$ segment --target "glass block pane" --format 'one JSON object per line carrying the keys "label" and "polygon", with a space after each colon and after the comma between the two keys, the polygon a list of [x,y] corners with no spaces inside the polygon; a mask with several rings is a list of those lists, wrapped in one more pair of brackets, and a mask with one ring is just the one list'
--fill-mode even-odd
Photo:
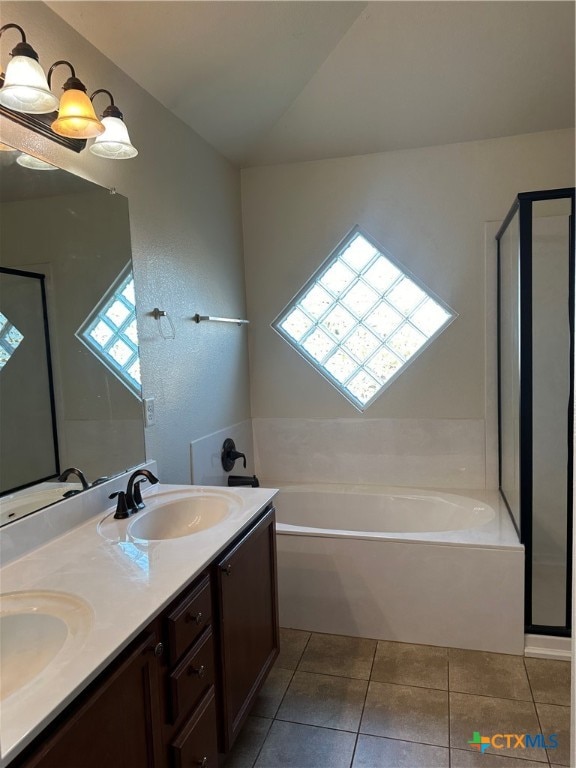
{"label": "glass block pane", "polygon": [[108,319],[119,328],[129,315],[130,311],[123,303],[116,299],[107,310],[105,314]]}
{"label": "glass block pane", "polygon": [[316,284],[299,303],[314,319],[319,319],[335,300],[323,289],[323,288]]}
{"label": "glass block pane", "polygon": [[383,300],[375,309],[363,322],[384,339],[403,322],[404,318]]}
{"label": "glass block pane", "polygon": [[362,235],[357,235],[350,244],[341,254],[341,258],[349,264],[355,271],[360,272],[378,252]]}
{"label": "glass block pane", "polygon": [[122,296],[131,304],[135,307],[135,295],[134,280],[131,278],[125,287],[122,292]]}
{"label": "glass block pane", "polygon": [[141,378],[140,363],[139,359],[135,359],[137,360],[127,369],[127,373],[136,381],[141,385]]}
{"label": "glass block pane", "polygon": [[136,345],[138,345],[138,337],[137,324],[135,318],[127,327],[123,332],[126,337]]}
{"label": "glass block pane", "polygon": [[342,383],[347,380],[358,367],[357,363],[352,360],[342,349],[338,349],[328,360],[323,367],[333,375],[338,381]]}
{"label": "glass block pane", "polygon": [[389,260],[381,255],[363,276],[366,281],[381,294],[390,288],[393,283],[401,274],[400,270],[392,264]]}
{"label": "glass block pane", "polygon": [[10,356],[6,350],[1,345],[0,348],[0,369],[3,368],[5,364],[9,361],[10,357]]}
{"label": "glass block pane", "polygon": [[362,282],[359,282],[352,287],[342,299],[342,303],[359,317],[361,317],[368,312],[371,307],[375,304],[379,297],[377,293]]}
{"label": "glass block pane", "polygon": [[303,312],[299,308],[295,308],[279,326],[298,342],[310,328],[313,324],[312,320]]}
{"label": "glass block pane", "polygon": [[319,282],[337,296],[346,288],[349,286],[356,277],[355,273],[350,270],[344,263],[337,261],[332,265],[322,277]]}
{"label": "glass block pane", "polygon": [[391,351],[384,347],[370,359],[366,366],[367,370],[371,373],[382,383],[384,383],[395,374],[397,370],[403,366],[404,362],[391,352]]}
{"label": "glass block pane", "polygon": [[24,338],[22,334],[13,326],[2,336],[4,340],[11,348],[16,349],[23,340]]}
{"label": "glass block pane", "polygon": [[450,315],[439,305],[433,299],[429,298],[414,312],[410,319],[426,336],[430,337],[450,319]]}
{"label": "glass block pane", "polygon": [[121,366],[125,365],[131,357],[133,353],[129,346],[124,343],[121,339],[118,339],[109,350],[110,356]]}
{"label": "glass block pane", "polygon": [[114,334],[112,330],[107,324],[100,320],[97,325],[90,331],[90,337],[93,338],[100,347],[104,347]]}
{"label": "glass block pane", "polygon": [[386,296],[387,300],[391,303],[404,314],[407,315],[427,296],[413,281],[405,276]]}
{"label": "glass block pane", "polygon": [[6,316],[1,312],[0,313],[0,335],[8,321],[7,320]]}
{"label": "glass block pane", "polygon": [[352,328],[358,321],[344,308],[339,303],[323,320],[321,325],[328,330],[338,339],[342,339]]}
{"label": "glass block pane", "polygon": [[391,348],[405,360],[409,359],[427,340],[425,336],[406,322],[403,326],[388,339],[387,344]]}
{"label": "glass block pane", "polygon": [[348,338],[344,345],[348,351],[352,353],[356,359],[362,363],[379,347],[381,342],[369,331],[364,326],[360,325]]}
{"label": "glass block pane", "polygon": [[329,336],[320,329],[318,327],[305,341],[302,346],[317,360],[321,362],[335,346],[335,344]]}
{"label": "glass block pane", "polygon": [[380,390],[381,386],[375,379],[371,377],[368,373],[361,371],[347,384],[346,389],[363,404],[367,402]]}
{"label": "glass block pane", "polygon": [[298,351],[307,353],[306,357],[312,365],[330,376],[330,380],[361,410],[409,364],[412,358],[434,334],[442,330],[453,315],[428,296],[427,292],[360,234],[355,232],[344,247],[334,253],[314,274],[303,289],[304,298],[288,305],[273,325],[287,334],[283,337]]}

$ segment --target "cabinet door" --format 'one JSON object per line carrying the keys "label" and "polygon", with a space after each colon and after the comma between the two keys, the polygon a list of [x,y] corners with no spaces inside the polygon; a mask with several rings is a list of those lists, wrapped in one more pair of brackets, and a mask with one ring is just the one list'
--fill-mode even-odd
{"label": "cabinet door", "polygon": [[160,741],[159,714],[159,661],[155,654],[160,652],[156,632],[147,632],[114,670],[87,692],[81,704],[58,720],[49,735],[44,736],[40,746],[24,763],[25,768],[123,768],[158,768],[163,765],[163,753]]}
{"label": "cabinet door", "polygon": [[231,747],[258,692],[278,654],[279,644],[277,601],[275,528],[275,513],[272,507],[247,534],[217,563],[216,578],[219,609],[219,635],[221,666],[221,692],[220,701],[223,721],[221,751],[227,752]]}

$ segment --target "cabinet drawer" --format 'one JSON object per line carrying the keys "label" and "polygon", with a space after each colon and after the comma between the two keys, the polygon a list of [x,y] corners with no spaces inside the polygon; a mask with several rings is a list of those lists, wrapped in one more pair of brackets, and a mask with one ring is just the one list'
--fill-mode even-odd
{"label": "cabinet drawer", "polygon": [[201,702],[188,722],[173,742],[171,748],[173,768],[218,768],[218,757],[215,702],[214,695],[214,688],[212,687]]}
{"label": "cabinet drawer", "polygon": [[168,614],[167,621],[169,644],[168,656],[170,665],[174,664],[211,622],[212,614],[211,596],[209,579],[206,575],[188,596],[179,602]]}
{"label": "cabinet drawer", "polygon": [[211,629],[208,627],[191,650],[171,673],[169,679],[170,700],[172,720],[173,724],[179,717],[192,709],[206,689],[212,686],[214,682],[214,660],[213,637]]}

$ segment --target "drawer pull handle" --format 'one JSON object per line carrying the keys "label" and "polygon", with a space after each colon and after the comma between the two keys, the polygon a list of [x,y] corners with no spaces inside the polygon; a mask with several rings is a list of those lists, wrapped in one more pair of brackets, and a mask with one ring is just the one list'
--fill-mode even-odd
{"label": "drawer pull handle", "polygon": [[191,613],[187,614],[186,619],[187,622],[194,622],[198,625],[201,624],[204,619],[203,613],[200,610],[197,614],[193,614]]}
{"label": "drawer pull handle", "polygon": [[226,566],[222,566],[221,570],[227,575],[230,576],[232,568],[230,563],[229,562]]}
{"label": "drawer pull handle", "polygon": [[164,649],[163,643],[160,642],[155,645],[153,651],[155,657],[160,657],[163,655]]}
{"label": "drawer pull handle", "polygon": [[204,665],[202,665],[198,668],[196,668],[192,666],[191,665],[188,669],[188,675],[192,676],[190,675],[196,674],[199,678],[203,678],[205,676],[206,672]]}
{"label": "drawer pull handle", "polygon": [[197,765],[201,767],[199,768],[207,768],[208,764],[208,759],[206,756],[201,759],[202,760],[197,761]]}

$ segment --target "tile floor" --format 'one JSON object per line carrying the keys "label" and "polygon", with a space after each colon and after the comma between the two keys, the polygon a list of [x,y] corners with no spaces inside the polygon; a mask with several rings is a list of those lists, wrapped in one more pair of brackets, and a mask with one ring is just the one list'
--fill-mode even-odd
{"label": "tile floor", "polygon": [[[529,659],[514,656],[311,633],[283,628],[280,655],[235,746],[225,761],[225,768],[541,768],[569,766],[570,662]],[[475,730],[486,736],[498,733],[558,733],[558,749],[490,749],[482,756],[467,744]]]}

